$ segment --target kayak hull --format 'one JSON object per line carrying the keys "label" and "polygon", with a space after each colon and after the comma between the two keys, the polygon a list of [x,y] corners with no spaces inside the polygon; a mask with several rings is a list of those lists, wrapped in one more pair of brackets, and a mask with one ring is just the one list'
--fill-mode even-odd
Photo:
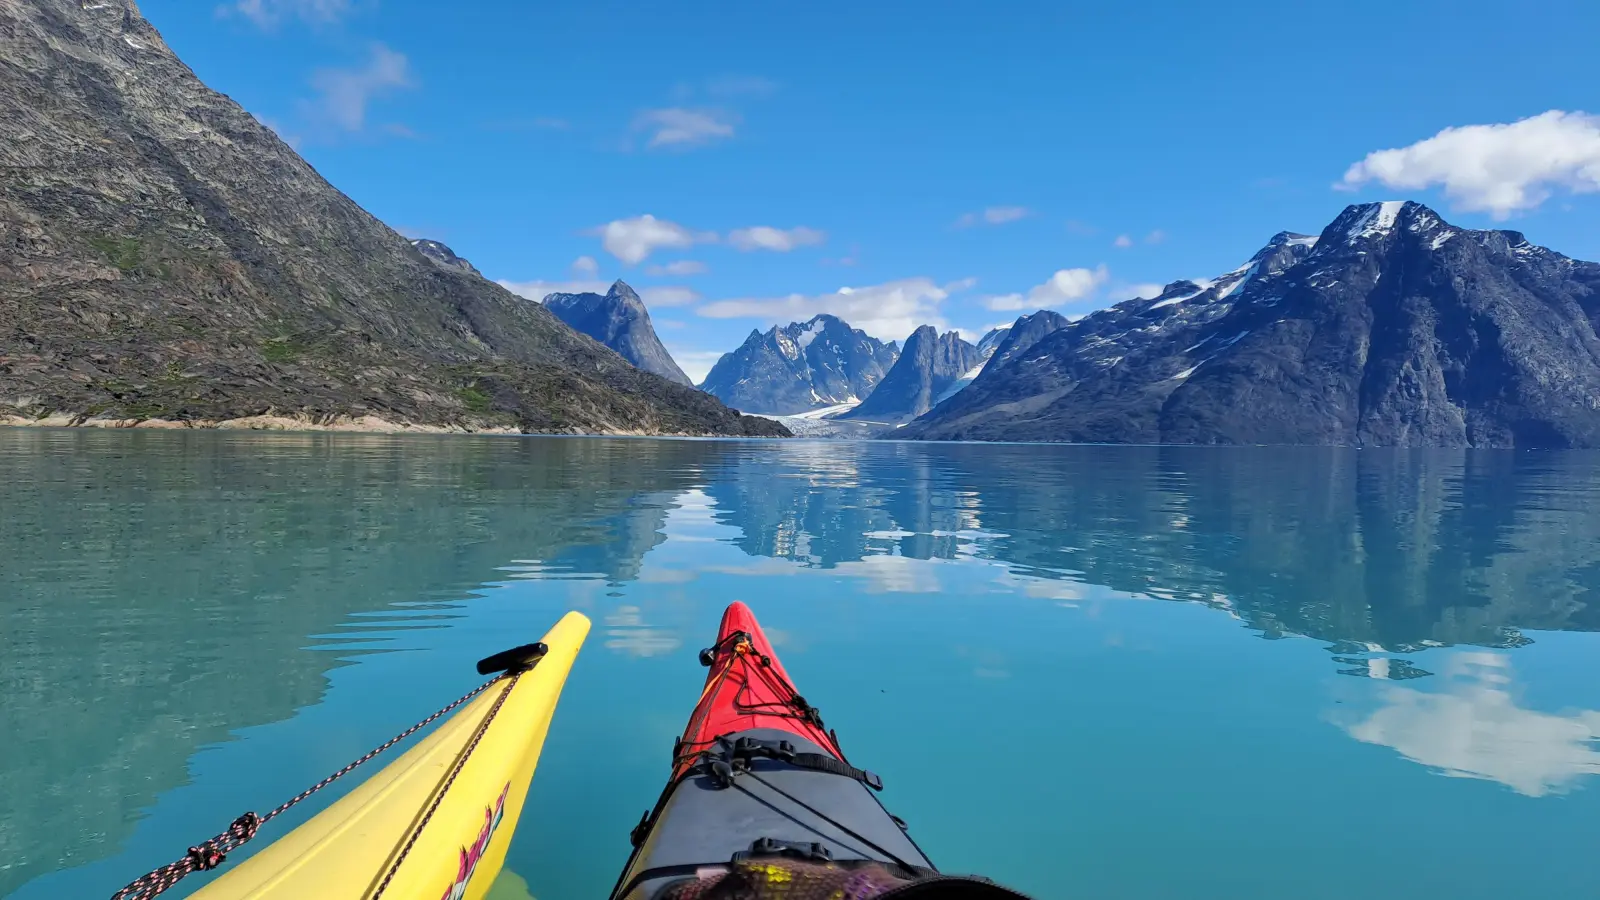
{"label": "kayak hull", "polygon": [[[797,692],[748,606],[736,602],[725,613],[716,643],[701,661],[710,663],[706,686],[678,744],[669,785],[635,834],[635,851],[612,893],[613,900],[649,900],[675,881],[715,876],[737,859],[781,848],[781,852],[846,863],[865,860],[931,871],[935,869],[896,818],[881,804],[872,786],[876,777],[850,766],[816,713]],[[777,758],[746,758],[731,779],[710,765],[740,745],[784,748]]]}
{"label": "kayak hull", "polygon": [[[372,898],[392,869],[381,900],[482,900],[497,876],[523,806],[562,687],[591,625],[585,616],[572,611],[542,638],[548,652],[507,691],[508,678],[500,681],[436,727],[425,739],[332,805],[192,895],[197,900],[289,900],[293,898]],[[501,707],[440,798],[442,787],[495,702]]]}

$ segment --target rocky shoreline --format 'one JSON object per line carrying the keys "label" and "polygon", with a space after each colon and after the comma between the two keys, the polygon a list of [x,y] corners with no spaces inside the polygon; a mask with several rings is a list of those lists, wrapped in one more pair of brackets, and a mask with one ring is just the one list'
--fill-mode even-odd
{"label": "rocky shoreline", "polygon": [[[561,431],[523,431],[513,427],[486,424],[470,425],[455,423],[441,425],[391,420],[376,416],[328,416],[318,417],[271,414],[245,416],[219,420],[176,420],[157,418],[118,418],[57,412],[34,417],[0,414],[0,426],[9,427],[240,431],[329,432],[383,434],[425,434],[539,436],[656,437],[676,438],[727,436],[712,432],[668,432],[621,428],[597,430],[572,429]],[[777,435],[757,435],[748,437],[781,437]]]}

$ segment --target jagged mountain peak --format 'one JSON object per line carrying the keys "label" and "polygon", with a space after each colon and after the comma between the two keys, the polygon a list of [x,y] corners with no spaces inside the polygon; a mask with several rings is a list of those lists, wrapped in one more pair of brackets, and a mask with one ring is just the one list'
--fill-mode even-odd
{"label": "jagged mountain peak", "polygon": [[700,387],[737,409],[773,415],[791,415],[855,403],[871,393],[899,356],[896,345],[883,343],[832,314],[821,313],[805,321],[772,326],[765,332],[753,329],[740,347],[719,359]]}
{"label": "jagged mountain peak", "polygon": [[1414,201],[1389,200],[1348,205],[1323,231],[1317,241],[1318,251],[1334,252],[1338,248],[1353,246],[1375,240],[1385,239],[1402,231],[1418,233],[1444,228],[1454,229],[1429,207]]}
{"label": "jagged mountain peak", "polygon": [[857,406],[838,417],[887,424],[896,424],[909,421],[925,413],[951,392],[952,387],[979,365],[978,349],[953,330],[940,334],[933,325],[921,325],[907,338],[898,359],[874,391]]}
{"label": "jagged mountain peak", "polygon": [[544,298],[543,305],[573,329],[591,337],[615,351],[634,366],[681,384],[692,386],[692,382],[672,358],[654,331],[647,308],[637,293],[619,278],[604,295],[592,292],[572,293],[552,293]]}

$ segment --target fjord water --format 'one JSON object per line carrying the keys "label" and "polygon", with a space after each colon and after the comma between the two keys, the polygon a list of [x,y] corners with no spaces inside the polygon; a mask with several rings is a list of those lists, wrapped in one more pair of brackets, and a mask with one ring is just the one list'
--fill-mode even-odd
{"label": "fjord water", "polygon": [[11,429],[0,440],[0,898],[100,898],[252,809],[267,809],[474,685],[477,657],[537,637],[568,608],[587,612],[596,627],[570,678],[496,897],[603,898],[627,853],[627,832],[660,790],[671,747],[704,676],[695,659],[728,600],[748,601],[854,761],[884,774],[887,802],[944,870],[981,872],[1044,898],[1455,898],[1590,895],[1599,877],[1600,790],[1600,457],[1594,454],[178,433]]}

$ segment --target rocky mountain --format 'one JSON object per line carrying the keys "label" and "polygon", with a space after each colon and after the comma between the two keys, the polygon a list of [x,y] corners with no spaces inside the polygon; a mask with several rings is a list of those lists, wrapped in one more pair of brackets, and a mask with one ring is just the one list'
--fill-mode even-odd
{"label": "rocky mountain", "polygon": [[686,386],[692,386],[692,382],[681,370],[658,338],[646,308],[638,294],[624,282],[617,280],[604,295],[593,293],[552,293],[544,298],[543,305],[571,327],[609,347],[638,368]]}
{"label": "rocky mountain", "polygon": [[0,4],[0,117],[5,133],[0,152],[0,422],[125,423],[156,419],[193,425],[243,419],[245,423],[392,427],[396,424],[551,432],[784,434],[780,425],[739,415],[700,392],[639,371],[596,342],[571,330],[547,310],[462,269],[440,266],[334,188],[269,129],[201,81],[176,57],[131,0],[3,0]]}
{"label": "rocky mountain", "polygon": [[998,367],[992,365],[970,386],[923,420],[903,429],[907,437],[961,439],[1387,446],[1600,447],[1600,267],[1532,244],[1519,232],[1458,229],[1418,203],[1391,201],[1350,206],[1316,238],[1280,233],[1249,262],[1211,282],[1175,282],[1155,298],[1130,300],[1070,324]]}
{"label": "rocky mountain", "polygon": [[968,386],[990,365],[998,358],[1001,363],[1030,347],[1045,335],[1066,325],[1069,321],[1061,314],[1046,310],[1041,310],[1033,314],[1020,317],[1012,324],[989,330],[977,344],[977,361],[974,367],[946,388],[934,403],[935,407]]}
{"label": "rocky mountain", "polygon": [[988,331],[977,342],[976,347],[979,359],[986,362],[1006,339],[1013,325],[1002,325]]}
{"label": "rocky mountain", "polygon": [[1012,326],[1006,325],[992,329],[984,334],[976,345],[976,359],[974,365],[959,378],[946,387],[934,401],[934,407],[967,386],[978,376],[1010,334]]}
{"label": "rocky mountain", "polygon": [[1030,315],[1019,317],[1005,332],[986,360],[985,368],[992,365],[998,368],[1029,349],[1046,336],[1067,326],[1070,322],[1064,315],[1048,310],[1041,310]]}
{"label": "rocky mountain", "polygon": [[873,392],[853,409],[841,414],[838,418],[892,424],[909,421],[928,411],[959,380],[980,364],[978,349],[953,331],[940,335],[933,326],[923,325],[908,338],[898,359]]}
{"label": "rocky mountain", "polygon": [[753,330],[738,349],[721,357],[699,387],[738,410],[788,416],[833,406],[856,403],[870,395],[900,354],[894,342],[885,344],[833,316],[824,314],[807,321],[773,328],[764,333]]}
{"label": "rocky mountain", "polygon": [[458,256],[447,246],[440,242],[429,239],[412,239],[410,244],[431,261],[439,265],[477,275],[482,274],[465,259]]}

